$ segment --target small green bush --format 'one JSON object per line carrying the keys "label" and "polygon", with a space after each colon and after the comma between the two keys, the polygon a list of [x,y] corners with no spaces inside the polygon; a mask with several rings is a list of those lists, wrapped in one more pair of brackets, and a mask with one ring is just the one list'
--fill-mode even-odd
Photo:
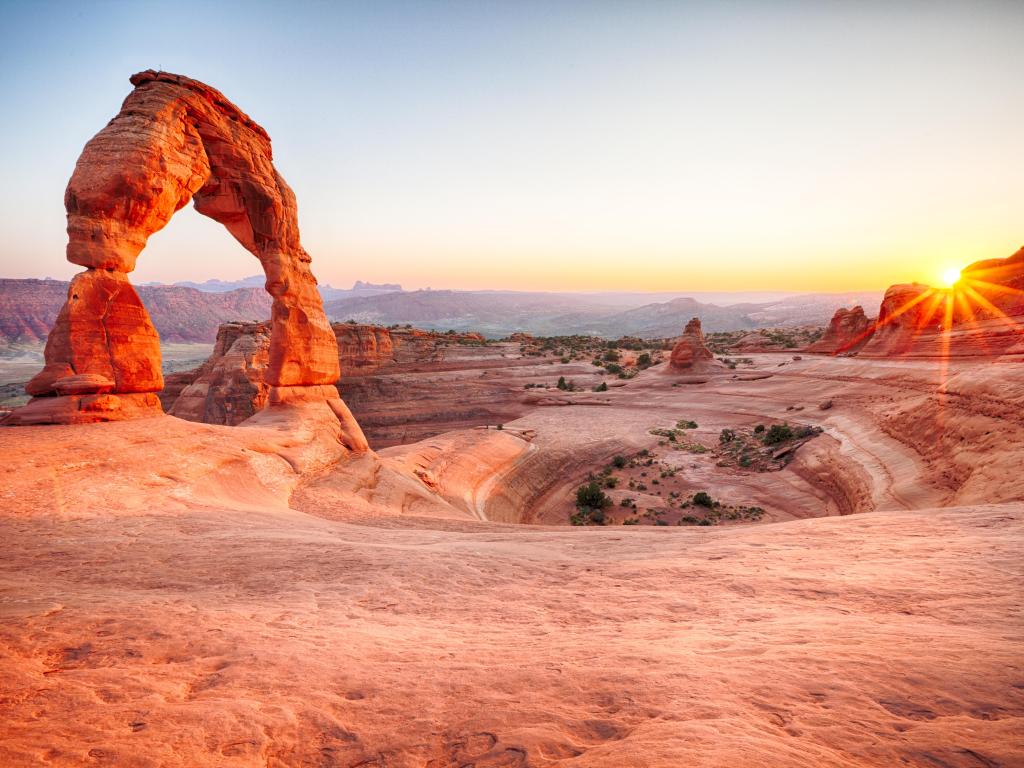
{"label": "small green bush", "polygon": [[693,504],[707,508],[712,508],[714,505],[714,501],[707,492],[701,491],[693,495]]}
{"label": "small green bush", "polygon": [[767,431],[764,436],[763,441],[765,445],[773,445],[785,442],[793,438],[794,436],[792,428],[787,424],[773,424]]}

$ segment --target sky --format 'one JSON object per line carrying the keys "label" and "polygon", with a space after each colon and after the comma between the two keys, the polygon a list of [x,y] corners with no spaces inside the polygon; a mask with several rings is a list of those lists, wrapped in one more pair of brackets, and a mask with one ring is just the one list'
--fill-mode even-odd
{"label": "sky", "polygon": [[[0,141],[5,179],[0,188],[0,277],[69,277],[79,270],[65,260],[64,188],[83,145],[117,113],[133,73],[150,67],[187,75],[217,87],[269,131],[276,166],[297,194],[302,239],[319,281],[345,288],[358,279],[413,288],[672,291],[838,291],[883,288],[896,282],[937,282],[944,273],[978,259],[1007,256],[1024,244],[1024,2],[781,1],[463,2],[23,2],[0,1]],[[187,207],[151,239],[132,278],[136,282],[239,278],[259,272],[259,264],[218,225]]]}

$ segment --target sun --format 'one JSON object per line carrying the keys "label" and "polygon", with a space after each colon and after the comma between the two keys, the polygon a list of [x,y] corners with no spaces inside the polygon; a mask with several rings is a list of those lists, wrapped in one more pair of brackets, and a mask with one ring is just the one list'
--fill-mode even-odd
{"label": "sun", "polygon": [[961,273],[959,269],[951,268],[946,270],[942,274],[942,282],[945,287],[951,287],[957,283],[961,277]]}

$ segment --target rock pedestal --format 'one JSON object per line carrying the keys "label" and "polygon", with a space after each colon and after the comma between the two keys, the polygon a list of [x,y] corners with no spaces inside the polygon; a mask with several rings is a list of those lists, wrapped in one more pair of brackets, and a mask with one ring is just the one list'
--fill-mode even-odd
{"label": "rock pedestal", "polygon": [[714,360],[713,354],[706,346],[702,331],[700,319],[695,317],[687,323],[683,334],[672,349],[670,357],[670,368],[678,370],[688,370]]}

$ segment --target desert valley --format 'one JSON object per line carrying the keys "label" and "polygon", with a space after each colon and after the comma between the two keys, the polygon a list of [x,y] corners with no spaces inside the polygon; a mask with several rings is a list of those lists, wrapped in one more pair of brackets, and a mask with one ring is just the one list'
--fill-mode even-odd
{"label": "desert valley", "polygon": [[[361,281],[344,290],[316,280],[322,260],[300,242],[297,197],[279,172],[267,130],[212,85],[153,68],[135,74],[121,109],[82,149],[64,194],[71,279],[0,279],[0,766],[344,766],[348,768],[650,768],[764,766],[1008,768],[1024,765],[1024,250],[966,260],[943,286],[901,281],[883,290],[581,291],[430,289]],[[243,280],[133,281],[149,240],[189,203],[258,261],[263,273]]]}

